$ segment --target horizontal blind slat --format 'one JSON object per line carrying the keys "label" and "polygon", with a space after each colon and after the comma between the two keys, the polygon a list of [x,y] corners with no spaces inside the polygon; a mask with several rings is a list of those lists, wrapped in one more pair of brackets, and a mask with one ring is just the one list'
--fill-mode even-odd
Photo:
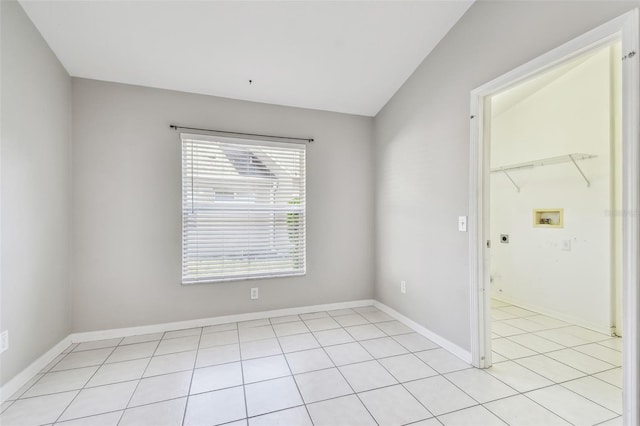
{"label": "horizontal blind slat", "polygon": [[300,275],[305,273],[306,253],[306,165],[306,146],[297,144],[272,144],[243,140],[233,143],[227,137],[223,141],[209,136],[200,138],[182,134],[182,188],[183,229],[182,272],[183,283],[191,283],[277,276]]}

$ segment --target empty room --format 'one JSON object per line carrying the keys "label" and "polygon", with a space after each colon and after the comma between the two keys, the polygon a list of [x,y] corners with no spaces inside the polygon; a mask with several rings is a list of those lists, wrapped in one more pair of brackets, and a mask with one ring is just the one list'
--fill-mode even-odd
{"label": "empty room", "polygon": [[640,1],[504,1],[482,0],[386,1],[0,0],[0,426],[127,426],[586,425],[640,425],[640,44]]}

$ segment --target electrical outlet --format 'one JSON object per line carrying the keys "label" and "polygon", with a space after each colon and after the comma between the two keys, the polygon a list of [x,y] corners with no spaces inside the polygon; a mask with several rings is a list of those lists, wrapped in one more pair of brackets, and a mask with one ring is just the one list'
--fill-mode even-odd
{"label": "electrical outlet", "polygon": [[259,298],[259,289],[257,288],[251,288],[251,296],[250,296],[252,300],[255,300]]}
{"label": "electrical outlet", "polygon": [[0,353],[1,353],[8,349],[9,345],[9,341],[8,330],[6,330],[0,334]]}
{"label": "electrical outlet", "polygon": [[401,293],[405,294],[406,292],[406,281],[401,281],[400,284],[400,289]]}

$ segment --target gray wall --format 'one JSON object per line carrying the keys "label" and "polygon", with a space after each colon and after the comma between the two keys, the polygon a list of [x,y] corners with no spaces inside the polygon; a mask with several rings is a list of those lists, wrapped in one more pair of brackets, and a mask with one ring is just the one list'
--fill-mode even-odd
{"label": "gray wall", "polygon": [[[470,348],[468,261],[468,234],[457,231],[457,216],[468,214],[469,192],[469,95],[471,90],[589,30],[639,5],[640,1],[626,2],[601,1],[597,2],[479,1],[473,5],[375,118],[374,131],[376,142],[376,298],[426,327],[466,349]],[[407,294],[401,294],[399,290],[399,280],[407,280]]]}
{"label": "gray wall", "polygon": [[[73,241],[74,251],[72,317],[73,331],[82,331],[134,326],[264,310],[370,298],[373,294],[374,228],[372,118],[285,107],[73,78]],[[314,137],[316,141],[307,147],[307,276],[299,277],[181,286],[181,156],[179,134],[169,128],[169,123],[259,133]],[[250,301],[250,287],[260,287],[260,300]]]}
{"label": "gray wall", "polygon": [[9,349],[0,356],[0,384],[4,384],[41,355],[69,334],[70,328],[70,262],[69,235],[70,201],[71,81],[66,72],[26,15],[19,4],[13,1],[1,1],[0,5],[1,23],[0,43],[1,61],[1,188],[1,302],[0,329],[9,331]]}

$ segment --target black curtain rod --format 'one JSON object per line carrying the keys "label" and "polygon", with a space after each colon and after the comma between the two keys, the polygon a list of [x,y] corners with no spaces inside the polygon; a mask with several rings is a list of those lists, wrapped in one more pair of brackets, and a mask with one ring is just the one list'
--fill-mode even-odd
{"label": "black curtain rod", "polygon": [[210,132],[227,134],[245,136],[250,136],[271,138],[278,139],[292,140],[310,142],[308,143],[314,142],[314,138],[301,138],[281,136],[258,134],[238,132],[210,129],[195,128],[191,127],[179,126],[173,124],[169,127],[175,130],[181,129],[190,130]]}

